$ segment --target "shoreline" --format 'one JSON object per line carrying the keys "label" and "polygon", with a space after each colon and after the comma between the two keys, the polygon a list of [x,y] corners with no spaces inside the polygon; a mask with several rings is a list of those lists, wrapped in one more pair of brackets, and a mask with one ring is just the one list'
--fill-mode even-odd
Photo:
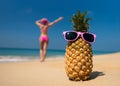
{"label": "shoreline", "polygon": [[[24,56],[29,57],[39,57],[39,49],[33,49],[19,48],[0,48],[0,56],[9,56],[13,57],[17,56],[26,57]],[[65,54],[65,50],[66,49],[62,50],[57,49],[59,50],[55,49],[48,49],[47,52],[47,57],[49,58],[50,57],[54,57],[60,55],[60,56]],[[97,55],[104,54],[116,53],[118,51],[101,51],[93,50],[93,55]]]}
{"label": "shoreline", "polygon": [[[35,61],[39,60],[39,56],[19,56],[9,55],[5,56],[7,55],[3,56],[5,55],[0,55],[0,63],[5,63],[9,62],[7,63],[12,62],[24,62]],[[64,55],[54,55],[52,56],[47,56],[46,59],[53,59],[60,58],[64,58]],[[93,57],[96,56],[110,55],[120,53],[120,52],[113,52],[115,53],[110,53],[100,54],[96,54],[94,55],[93,53]]]}

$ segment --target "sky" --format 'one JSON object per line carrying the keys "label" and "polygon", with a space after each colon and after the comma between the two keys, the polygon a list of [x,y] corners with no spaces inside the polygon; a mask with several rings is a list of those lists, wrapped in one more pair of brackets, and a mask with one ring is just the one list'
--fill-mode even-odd
{"label": "sky", "polygon": [[77,13],[79,9],[82,12],[88,11],[87,17],[93,18],[92,19],[89,23],[90,25],[89,32],[96,34],[97,36],[96,40],[94,44],[92,44],[93,50],[100,51],[120,51],[120,8],[120,4],[119,6],[120,0],[0,0],[0,48],[34,48],[39,49],[39,41],[40,31],[38,26],[36,26],[35,21],[40,19],[43,18],[47,18],[51,22],[61,16],[65,18],[64,19],[53,26],[49,28],[48,34],[50,39],[48,49],[65,49],[67,43],[64,39],[62,33],[64,31],[71,30],[73,29],[72,24],[69,20],[72,15]]}

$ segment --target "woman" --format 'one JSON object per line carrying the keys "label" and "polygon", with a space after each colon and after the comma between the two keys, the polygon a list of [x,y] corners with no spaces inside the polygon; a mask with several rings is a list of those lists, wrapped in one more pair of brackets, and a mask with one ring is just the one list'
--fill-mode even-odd
{"label": "woman", "polygon": [[41,33],[39,40],[40,40],[40,62],[44,62],[46,57],[47,49],[49,40],[48,35],[48,28],[52,26],[58,22],[63,19],[63,17],[59,17],[59,18],[53,21],[54,22],[49,22],[46,18],[42,18],[41,20],[36,21],[36,24],[39,26]]}

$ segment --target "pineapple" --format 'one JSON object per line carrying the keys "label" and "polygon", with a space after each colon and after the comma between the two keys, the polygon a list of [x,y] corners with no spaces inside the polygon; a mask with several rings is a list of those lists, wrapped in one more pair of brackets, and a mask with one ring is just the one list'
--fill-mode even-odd
{"label": "pineapple", "polygon": [[[67,76],[68,76],[70,80],[78,81],[83,80],[83,81],[89,79],[90,75],[92,71],[93,66],[92,61],[92,49],[91,44],[85,41],[80,37],[75,41],[73,42],[68,42],[68,45],[66,46],[65,59],[66,66],[65,67]],[[71,19],[72,24],[73,22],[73,27],[75,31],[86,32],[88,32],[89,26],[88,21],[92,19],[90,18],[85,18],[85,17],[87,13],[88,12],[81,13],[79,10],[78,13],[73,15]]]}

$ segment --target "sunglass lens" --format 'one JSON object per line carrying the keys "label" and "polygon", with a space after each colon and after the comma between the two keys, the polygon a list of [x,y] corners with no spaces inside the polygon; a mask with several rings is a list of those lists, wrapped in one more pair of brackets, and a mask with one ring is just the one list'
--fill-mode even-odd
{"label": "sunglass lens", "polygon": [[67,32],[65,37],[66,37],[67,40],[73,40],[77,37],[77,33],[73,32]]}
{"label": "sunglass lens", "polygon": [[94,36],[93,35],[88,33],[84,33],[83,36],[85,40],[89,42],[93,42],[94,40]]}

